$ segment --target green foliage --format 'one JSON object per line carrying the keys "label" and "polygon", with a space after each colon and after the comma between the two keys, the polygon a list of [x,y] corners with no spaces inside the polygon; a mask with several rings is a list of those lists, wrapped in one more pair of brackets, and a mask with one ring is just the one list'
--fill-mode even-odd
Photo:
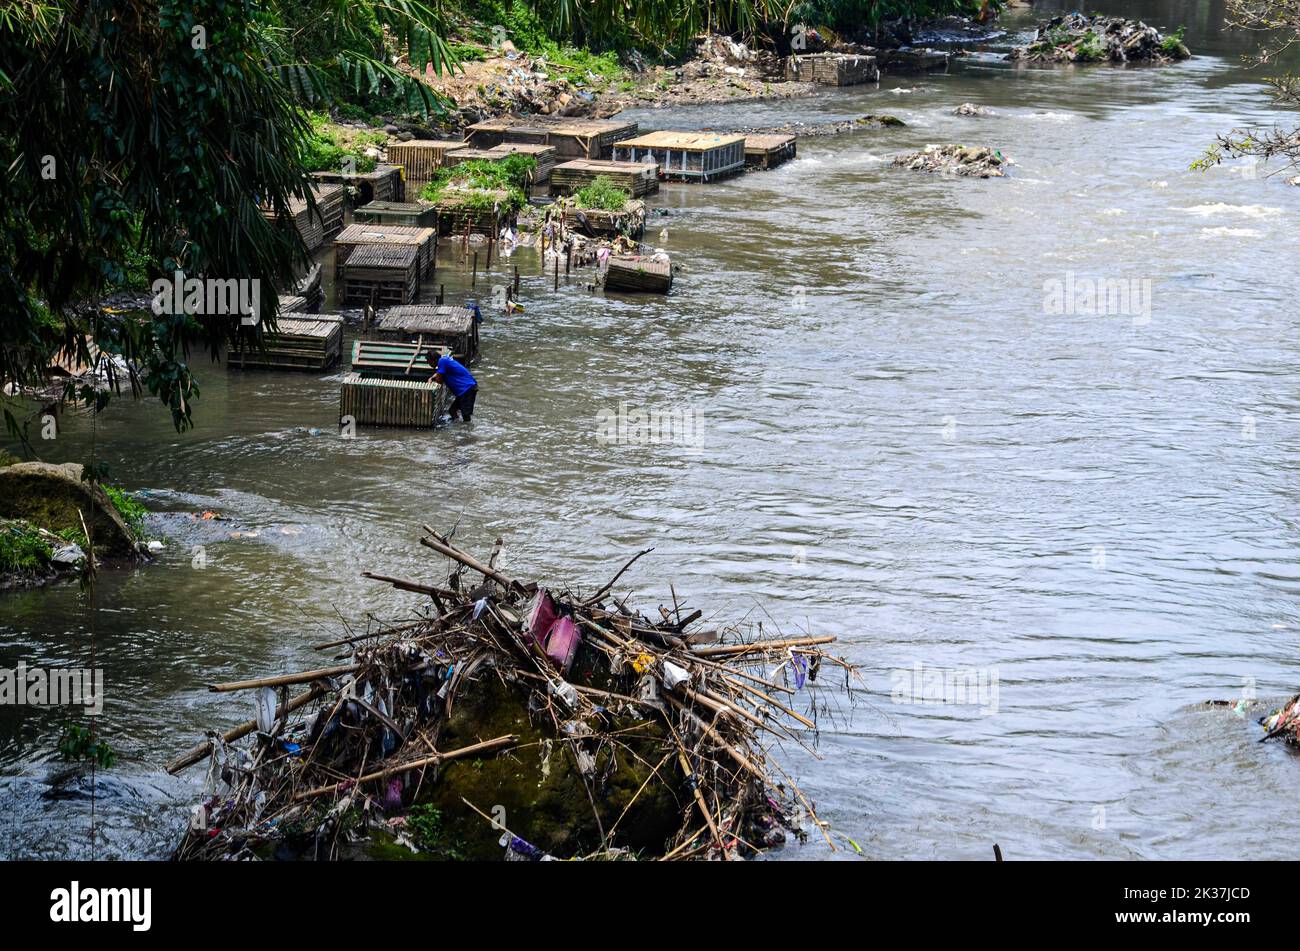
{"label": "green foliage", "polygon": [[[207,348],[214,354],[238,327],[226,317],[158,314],[124,315],[105,312],[93,303],[138,281],[144,268],[155,278],[172,272],[260,281],[262,313],[274,316],[278,293],[306,254],[299,239],[272,226],[258,210],[258,199],[283,208],[292,195],[305,195],[309,184],[297,157],[307,128],[287,90],[268,69],[266,50],[254,24],[258,9],[251,0],[134,0],[129,17],[114,0],[66,0],[46,19],[30,11],[0,21],[0,138],[6,145],[9,172],[0,178],[0,285],[0,384],[43,386],[46,368],[59,350],[98,366],[109,379],[111,392],[148,390],[168,406],[177,429],[186,429],[197,390],[188,363],[190,349]],[[65,395],[100,408],[110,395],[86,385]],[[13,411],[6,407],[6,421],[12,434],[19,434]],[[130,369],[119,374],[112,356],[122,356]]]}
{"label": "green foliage", "polygon": [[423,851],[437,854],[449,860],[459,860],[463,858],[460,849],[446,841],[447,835],[441,809],[430,804],[419,804],[411,808],[406,817],[405,827],[412,842]]}
{"label": "green foliage", "polygon": [[1190,54],[1184,42],[1185,32],[1185,26],[1180,26],[1176,31],[1165,36],[1160,45],[1160,49],[1165,55],[1175,59],[1187,58]]}
{"label": "green foliage", "polygon": [[127,525],[138,538],[144,538],[144,523],[149,511],[134,495],[119,487],[105,484],[103,487],[110,500]]}
{"label": "green foliage", "polygon": [[106,740],[92,741],[92,735],[89,728],[73,724],[65,729],[58,743],[58,751],[64,760],[77,762],[92,761],[101,769],[111,768],[116,763],[116,754]]}
{"label": "green foliage", "polygon": [[1106,49],[1099,36],[1093,31],[1089,30],[1075,49],[1075,60],[1082,62],[1093,62],[1102,60],[1107,57]]}
{"label": "green foliage", "polygon": [[357,172],[372,172],[378,162],[373,158],[362,153],[365,145],[382,144],[384,136],[371,133],[360,133],[354,136],[350,144],[341,143],[339,133],[330,126],[328,115],[315,113],[309,115],[311,131],[304,141],[302,159],[304,167],[310,171],[339,171],[350,159]]}
{"label": "green foliage", "polygon": [[526,188],[536,170],[536,161],[532,156],[513,154],[500,161],[473,160],[461,163],[451,168],[440,169],[423,189],[420,195],[424,200],[435,203],[444,198],[456,198],[462,204],[477,210],[487,210],[499,204],[502,214],[518,211],[527,201]]}
{"label": "green foliage", "polygon": [[49,561],[52,555],[52,549],[38,532],[21,522],[9,522],[0,527],[0,573],[33,573],[43,568]]}
{"label": "green foliage", "polygon": [[626,191],[607,176],[597,176],[591,183],[574,192],[575,207],[582,209],[593,209],[611,211],[622,211],[630,197]]}

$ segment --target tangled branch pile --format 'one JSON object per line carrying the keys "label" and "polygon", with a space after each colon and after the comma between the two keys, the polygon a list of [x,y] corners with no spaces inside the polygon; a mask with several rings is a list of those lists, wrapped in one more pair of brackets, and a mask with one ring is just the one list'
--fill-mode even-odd
{"label": "tangled branch pile", "polygon": [[1116,17],[1072,13],[1039,22],[1034,42],[1024,47],[1016,47],[1006,58],[1013,60],[1059,62],[1091,62],[1108,61],[1116,63],[1143,61],[1162,63],[1189,58],[1191,54],[1182,41],[1182,30],[1166,36],[1142,22]]}
{"label": "tangled branch pile", "polygon": [[[510,579],[494,566],[501,546],[483,564],[426,525],[421,544],[455,562],[445,587],[368,573],[364,575],[427,598],[428,617],[320,645],[318,649],[342,651],[333,667],[210,687],[219,691],[256,690],[258,719],[210,739],[168,764],[171,773],[210,758],[209,793],[196,807],[177,855],[188,860],[407,854],[404,848],[450,858],[575,858],[738,858],[785,841],[787,831],[803,840],[809,822],[835,847],[811,804],[770,753],[784,741],[807,747],[829,709],[824,699],[828,668],[837,667],[847,692],[854,668],[820,649],[832,636],[742,639],[738,628],[694,630],[703,612],[661,606],[658,619],[634,613],[608,593],[638,555],[593,596],[583,598]],[[295,683],[308,688],[293,698],[286,691]],[[793,709],[798,697],[808,700],[803,712]]]}

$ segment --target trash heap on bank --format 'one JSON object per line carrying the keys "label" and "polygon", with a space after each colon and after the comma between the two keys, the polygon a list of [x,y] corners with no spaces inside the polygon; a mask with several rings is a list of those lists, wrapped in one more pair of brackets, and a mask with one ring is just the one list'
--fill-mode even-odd
{"label": "trash heap on bank", "polygon": [[639,554],[590,597],[509,578],[494,565],[501,547],[483,564],[427,526],[421,544],[454,563],[445,586],[365,573],[368,577],[425,598],[427,616],[317,645],[337,655],[317,670],[212,686],[217,691],[245,691],[255,699],[255,720],[207,740],[167,765],[171,773],[208,760],[208,794],[195,808],[176,856],[186,859],[333,858],[422,854],[437,858],[571,859],[578,858],[737,859],[814,832],[835,849],[829,830],[773,753],[785,742],[811,749],[821,721],[837,714],[836,690],[848,695],[857,675],[850,664],[823,651],[833,636],[773,637],[737,626],[716,627],[674,601],[651,616],[632,611],[609,592]]}

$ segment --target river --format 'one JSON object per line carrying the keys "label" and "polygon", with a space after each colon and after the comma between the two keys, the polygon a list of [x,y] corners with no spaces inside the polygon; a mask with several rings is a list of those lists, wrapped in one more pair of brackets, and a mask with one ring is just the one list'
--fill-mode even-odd
{"label": "river", "polygon": [[[416,599],[357,577],[360,570],[434,579],[445,567],[414,542],[426,521],[482,554],[503,536],[506,566],[524,576],[597,588],[637,549],[655,547],[619,584],[648,610],[677,594],[714,617],[763,619],[765,629],[835,634],[867,686],[850,697],[827,694],[816,760],[792,749],[785,758],[823,817],[873,858],[991,859],[994,841],[1009,858],[1287,858],[1295,856],[1293,798],[1300,762],[1282,745],[1260,745],[1253,717],[1300,688],[1297,466],[1300,354],[1293,323],[1300,286],[1299,192],[1237,160],[1205,173],[1188,169],[1218,133],[1246,123],[1296,119],[1273,108],[1255,73],[1242,68],[1243,39],[1221,32],[1220,2],[1101,4],[1165,28],[1185,23],[1194,59],[1168,68],[1014,68],[992,52],[966,58],[945,75],[888,78],[880,88],[830,90],[807,99],[633,113],[645,128],[770,125],[890,112],[908,125],[801,141],[795,162],[709,186],[666,186],[648,234],[686,265],[667,299],[605,299],[574,284],[551,292],[527,249],[499,267],[521,267],[526,313],[485,323],[474,426],[337,435],[338,374],[231,373],[200,358],[196,429],[179,437],[156,402],[118,400],[93,427],[75,416],[43,454],[54,462],[101,456],[128,488],[143,490],[167,547],[155,565],[100,576],[96,612],[73,584],[0,597],[0,666],[102,666],[109,691],[100,727],[120,761],[98,777],[93,819],[85,781],[46,795],[67,710],[0,709],[0,857],[165,857],[201,787],[201,768],[170,778],[160,765],[214,727],[250,718],[248,697],[207,693],[204,684],[320,665],[309,645],[336,636],[344,622],[411,616]],[[892,154],[945,141],[995,145],[1016,162],[1005,180],[956,180],[890,167]],[[598,439],[598,414],[623,404],[694,414],[696,444],[608,445]],[[918,669],[972,673],[986,690],[965,703],[918,704],[907,686]],[[1053,308],[1054,289],[1117,280],[1133,291],[1126,308]],[[841,838],[837,854],[815,841],[776,858],[851,857]],[[469,280],[444,259],[439,274],[456,300]],[[1246,718],[1207,699],[1260,698]],[[994,109],[986,119],[951,114],[965,100]],[[1005,18],[1012,35],[1029,28],[1034,12]],[[208,508],[230,521],[198,523],[189,514]]]}

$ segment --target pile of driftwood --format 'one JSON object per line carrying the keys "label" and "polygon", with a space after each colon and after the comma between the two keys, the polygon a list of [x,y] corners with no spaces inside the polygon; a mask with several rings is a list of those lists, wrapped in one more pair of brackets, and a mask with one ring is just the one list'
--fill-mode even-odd
{"label": "pile of driftwood", "polygon": [[1039,22],[1034,40],[1028,46],[1014,48],[1007,58],[1013,60],[1056,62],[1087,62],[1108,61],[1116,63],[1145,61],[1161,63],[1189,58],[1190,52],[1181,40],[1181,33],[1165,36],[1143,22],[1116,17],[1072,13]]}
{"label": "pile of driftwood", "polygon": [[365,842],[448,857],[583,858],[737,859],[815,829],[835,848],[812,805],[772,755],[773,747],[789,741],[810,749],[820,719],[835,713],[826,703],[828,680],[848,688],[856,673],[849,664],[822,651],[831,636],[742,637],[741,628],[702,624],[702,611],[687,611],[675,600],[652,617],[630,610],[609,592],[642,552],[626,563],[608,584],[587,597],[522,582],[497,569],[500,540],[490,560],[482,563],[427,526],[421,544],[453,562],[447,583],[434,585],[364,572],[366,577],[421,596],[422,616],[316,646],[337,653],[331,665],[308,671],[211,686],[214,691],[248,691],[255,699],[256,719],[208,739],[167,765],[170,773],[209,761],[208,793],[195,808],[177,856],[184,859],[331,858],[366,853]]}

